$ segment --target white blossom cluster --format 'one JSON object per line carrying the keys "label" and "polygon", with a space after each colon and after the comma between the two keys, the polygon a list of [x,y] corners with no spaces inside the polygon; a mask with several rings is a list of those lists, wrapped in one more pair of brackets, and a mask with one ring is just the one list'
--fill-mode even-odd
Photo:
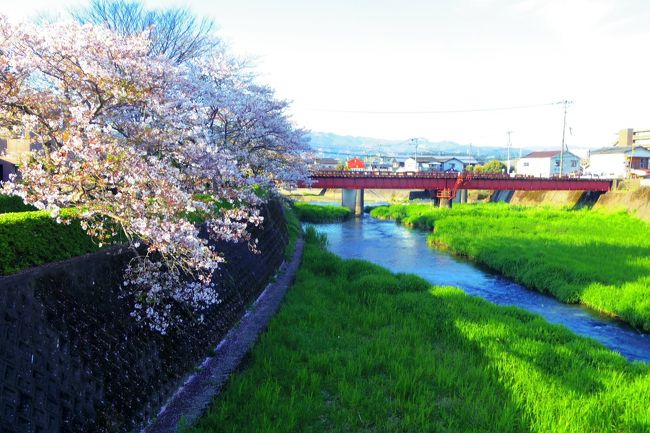
{"label": "white blossom cluster", "polygon": [[179,310],[199,318],[202,310],[219,301],[212,276],[224,258],[199,236],[198,222],[204,223],[211,240],[246,241],[254,250],[256,243],[246,228],[261,224],[259,188],[268,191],[306,179],[306,172],[301,156],[308,150],[304,131],[295,128],[286,114],[288,102],[275,99],[272,89],[257,84],[249,71],[221,48],[190,63],[176,64],[165,57],[150,55],[148,35],[120,36],[103,27],[71,23],[13,25],[0,16],[0,127],[6,134],[29,137],[43,148],[25,155],[20,165],[20,176],[5,184],[3,192],[17,195],[61,220],[60,208],[77,208],[82,227],[101,244],[110,242],[118,235],[125,236],[136,255],[125,271],[125,289],[133,301],[133,317],[162,333],[180,318]]}

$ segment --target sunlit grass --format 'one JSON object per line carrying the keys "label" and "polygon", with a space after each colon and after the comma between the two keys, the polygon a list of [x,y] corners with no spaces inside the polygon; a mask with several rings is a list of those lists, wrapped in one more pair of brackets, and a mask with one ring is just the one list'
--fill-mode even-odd
{"label": "sunlit grass", "polygon": [[536,432],[646,432],[650,427],[650,366],[629,362],[591,340],[576,336],[563,327],[549,324],[539,317],[516,308],[496,306],[452,288],[432,287],[417,276],[393,274],[378,266],[360,260],[343,260],[323,250],[314,231],[308,231],[302,266],[280,312],[274,318],[242,368],[192,432]]}
{"label": "sunlit grass", "polygon": [[448,249],[455,254],[469,257],[531,288],[551,294],[564,302],[582,303],[602,312],[619,317],[637,327],[650,330],[650,224],[623,213],[607,213],[590,210],[577,211],[562,209],[520,207],[501,204],[456,206],[452,209],[441,209],[428,205],[389,206],[373,210],[372,215],[379,218],[398,220],[406,225],[433,231],[429,238],[430,244]]}

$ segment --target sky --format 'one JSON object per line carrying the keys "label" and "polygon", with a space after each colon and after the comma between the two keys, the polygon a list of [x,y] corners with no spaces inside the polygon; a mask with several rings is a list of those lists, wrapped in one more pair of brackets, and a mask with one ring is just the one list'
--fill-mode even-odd
{"label": "sky", "polygon": [[[391,139],[424,138],[433,141],[446,140],[481,146],[505,146],[509,130],[513,148],[558,149],[562,144],[564,105],[557,102],[568,100],[566,139],[569,149],[582,154],[586,149],[613,145],[620,128],[650,129],[650,25],[650,0],[335,0],[319,1],[297,0],[186,0],[145,0],[145,4],[156,6],[181,6],[215,20],[219,33],[236,55],[251,58],[261,81],[275,88],[279,97],[293,101],[291,113],[296,125],[313,131]],[[84,0],[30,0],[3,3],[1,10],[13,20],[24,20],[39,12],[61,12],[74,5],[84,5]]]}

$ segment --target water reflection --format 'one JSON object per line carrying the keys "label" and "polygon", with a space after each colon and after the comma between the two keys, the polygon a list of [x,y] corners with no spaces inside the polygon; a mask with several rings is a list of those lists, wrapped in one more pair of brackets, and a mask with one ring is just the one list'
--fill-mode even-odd
{"label": "water reflection", "polygon": [[427,234],[423,231],[407,229],[392,222],[377,220],[366,215],[361,219],[353,219],[343,223],[318,225],[318,230],[327,234],[331,251],[345,258],[357,258],[370,261],[397,272],[415,273],[436,285],[456,286],[463,289],[466,293],[481,297],[497,304],[517,306],[541,315],[551,322],[564,325],[576,333],[593,338],[631,360],[642,360],[650,363],[650,340],[647,336],[618,321],[596,314],[581,306],[563,304],[550,297],[527,289],[504,278],[488,273],[474,265],[428,247],[426,241]]}

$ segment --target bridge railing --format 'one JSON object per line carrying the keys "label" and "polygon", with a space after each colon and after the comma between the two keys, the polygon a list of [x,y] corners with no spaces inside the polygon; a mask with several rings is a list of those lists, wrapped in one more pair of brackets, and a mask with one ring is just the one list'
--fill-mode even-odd
{"label": "bridge railing", "polygon": [[511,176],[504,173],[485,173],[479,174],[467,171],[459,172],[455,171],[445,172],[417,172],[409,171],[399,172],[377,171],[356,171],[324,170],[318,170],[311,173],[310,177],[315,178],[410,178],[433,179],[451,179],[461,177],[468,179],[481,180],[536,180],[540,181],[544,180],[563,181],[569,182],[574,181],[578,182],[587,180],[606,181],[611,181],[611,179],[588,179],[572,176],[555,176],[546,178],[527,175],[517,175]]}

